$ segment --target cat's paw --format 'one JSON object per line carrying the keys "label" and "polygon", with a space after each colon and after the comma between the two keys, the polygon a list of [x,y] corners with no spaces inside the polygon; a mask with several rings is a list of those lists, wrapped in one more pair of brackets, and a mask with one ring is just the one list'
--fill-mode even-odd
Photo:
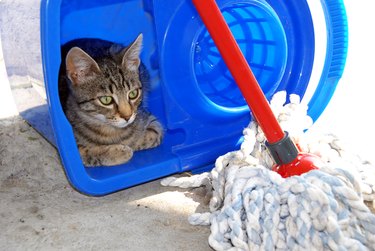
{"label": "cat's paw", "polygon": [[120,144],[113,145],[97,146],[90,147],[86,147],[80,148],[81,157],[83,161],[86,166],[112,166],[122,164],[128,162],[132,158],[133,154],[133,150],[129,146]]}
{"label": "cat's paw", "polygon": [[133,155],[133,151],[130,147],[126,145],[119,144],[117,145],[113,145],[109,146],[109,149],[105,157],[102,162],[103,165],[108,166],[117,165],[122,164],[127,162],[131,159]]}
{"label": "cat's paw", "polygon": [[144,149],[155,147],[159,145],[160,145],[161,141],[163,137],[163,128],[159,121],[157,121],[155,117],[151,116],[150,116],[148,125],[146,128],[144,139]]}

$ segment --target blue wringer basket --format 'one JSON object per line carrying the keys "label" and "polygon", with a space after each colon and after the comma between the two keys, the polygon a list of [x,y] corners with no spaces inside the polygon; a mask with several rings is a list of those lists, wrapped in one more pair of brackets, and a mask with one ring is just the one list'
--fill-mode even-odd
{"label": "blue wringer basket", "polygon": [[[76,189],[89,195],[102,195],[175,173],[187,171],[198,172],[212,168],[217,157],[235,149],[240,143],[243,128],[247,126],[251,118],[247,105],[190,0],[93,0],[89,1],[71,0],[43,0],[41,4],[41,37],[44,73],[50,114],[57,146],[69,180]],[[61,62],[61,45],[78,38],[98,38],[128,45],[140,33],[144,34],[144,47],[141,57],[150,74],[151,89],[148,95],[147,107],[161,122],[165,129],[165,137],[161,146],[154,149],[136,152],[131,161],[120,166],[87,168],[83,166],[71,127],[61,107],[58,91],[58,75]],[[216,0],[268,99],[279,90],[299,94],[302,98],[309,86],[315,85],[309,104],[309,115],[316,119],[327,105],[343,72],[347,50],[347,27],[345,10],[342,0],[321,0],[319,5],[323,18],[323,29],[318,32],[326,32],[326,41],[323,60],[317,83],[311,83],[311,76],[316,63],[316,35],[317,24],[311,13],[311,1],[301,0]]]}

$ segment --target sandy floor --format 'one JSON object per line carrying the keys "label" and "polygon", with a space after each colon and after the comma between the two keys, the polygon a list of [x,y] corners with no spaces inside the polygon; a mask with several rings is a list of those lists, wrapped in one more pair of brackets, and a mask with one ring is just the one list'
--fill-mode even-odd
{"label": "sandy floor", "polygon": [[0,121],[0,224],[2,233],[0,237],[0,245],[2,250],[54,250],[58,249],[95,250],[211,250],[207,242],[209,228],[191,226],[187,221],[188,215],[196,211],[206,210],[204,199],[204,191],[199,190],[191,191],[171,189],[163,187],[156,181],[103,197],[88,197],[77,192],[68,184],[55,149],[21,119],[17,117]]}

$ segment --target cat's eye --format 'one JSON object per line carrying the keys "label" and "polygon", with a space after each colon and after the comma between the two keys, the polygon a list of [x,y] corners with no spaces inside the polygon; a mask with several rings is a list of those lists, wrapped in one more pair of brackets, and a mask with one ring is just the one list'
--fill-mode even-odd
{"label": "cat's eye", "polygon": [[104,105],[108,105],[112,104],[113,100],[114,99],[110,96],[101,96],[103,97],[99,97],[99,101]]}
{"label": "cat's eye", "polygon": [[129,99],[136,99],[137,98],[139,94],[139,90],[137,89],[130,91],[128,94]]}

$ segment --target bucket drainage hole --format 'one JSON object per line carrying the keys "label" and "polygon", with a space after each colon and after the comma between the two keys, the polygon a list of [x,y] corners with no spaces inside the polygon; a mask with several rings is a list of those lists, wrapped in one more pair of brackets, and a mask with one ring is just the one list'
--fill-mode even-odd
{"label": "bucket drainage hole", "polygon": [[[247,3],[245,4],[237,4],[227,7],[222,10],[223,15],[236,39],[253,72],[265,93],[279,84],[286,62],[286,45],[284,31],[276,15],[265,6],[258,6]],[[209,100],[217,105],[227,108],[240,108],[247,105],[242,95],[220,55],[208,31],[204,28],[200,33],[195,44],[194,59],[194,70],[199,89]]]}

